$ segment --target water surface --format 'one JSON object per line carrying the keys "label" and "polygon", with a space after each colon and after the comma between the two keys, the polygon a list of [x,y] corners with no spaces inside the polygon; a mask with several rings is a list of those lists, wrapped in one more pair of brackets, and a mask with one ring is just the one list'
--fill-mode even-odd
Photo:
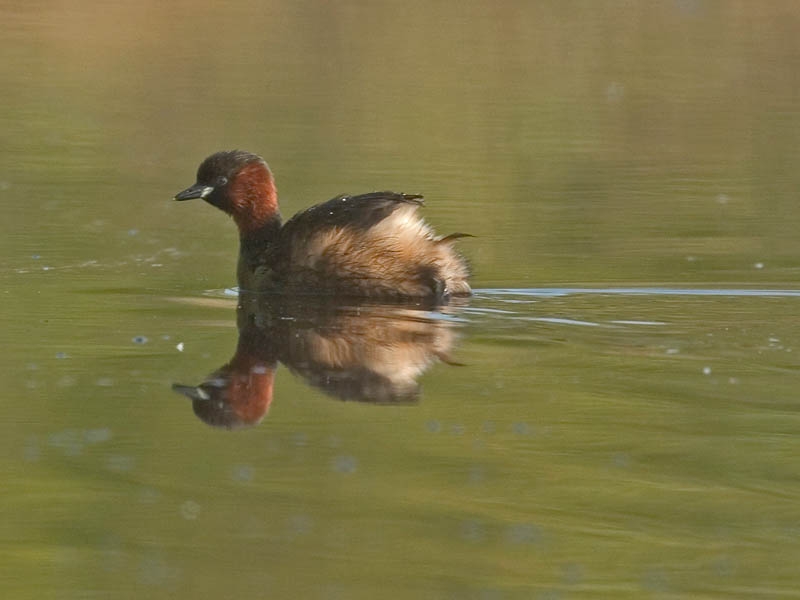
{"label": "water surface", "polygon": [[[648,4],[577,2],[429,4],[274,3],[53,5],[37,2],[0,8],[4,101],[0,109],[0,191],[5,212],[0,228],[3,359],[3,473],[0,589],[7,598],[141,598],[281,597],[294,598],[791,598],[799,596],[798,368],[800,129],[800,11],[794,3],[679,1]],[[220,291],[235,285],[236,231],[223,214],[202,203],[171,203],[207,154],[234,146],[263,154],[276,174],[284,215],[339,194],[388,189],[426,195],[425,217],[441,232],[466,231],[476,236],[458,243],[473,266],[476,294],[467,305],[397,314],[345,311],[345,320],[315,321],[323,310],[253,321],[264,342],[246,365],[259,384],[247,426],[209,427],[173,385],[197,387],[241,349],[235,297]],[[331,366],[331,355],[314,351],[344,337],[371,368]],[[290,352],[269,345],[299,339]]]}

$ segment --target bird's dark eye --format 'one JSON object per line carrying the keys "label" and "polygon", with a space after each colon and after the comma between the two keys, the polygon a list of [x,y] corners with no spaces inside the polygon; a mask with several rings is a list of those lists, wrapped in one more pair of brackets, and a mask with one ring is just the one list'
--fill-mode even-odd
{"label": "bird's dark eye", "polygon": [[221,187],[227,184],[228,180],[225,176],[222,176],[218,177],[215,183],[215,187]]}

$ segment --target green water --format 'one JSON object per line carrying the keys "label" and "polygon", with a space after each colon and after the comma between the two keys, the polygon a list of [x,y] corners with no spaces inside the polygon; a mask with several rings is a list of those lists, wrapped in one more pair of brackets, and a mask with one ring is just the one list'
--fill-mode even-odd
{"label": "green water", "polygon": [[[127,3],[60,5],[37,2],[0,6],[3,100],[0,110],[0,288],[4,378],[0,510],[0,592],[7,598],[663,598],[794,598],[800,596],[799,322],[800,228],[800,9],[792,2],[747,3],[685,0],[656,3],[575,2],[443,3]],[[236,233],[228,218],[204,203],[171,203],[171,195],[192,183],[199,160],[214,151],[236,147],[263,154],[276,175],[284,215],[340,193],[388,189],[426,195],[425,217],[441,232],[468,231],[476,236],[459,243],[474,268],[475,298],[440,315],[421,312],[412,317],[422,367],[407,370],[398,355],[372,365],[419,386],[410,402],[343,402],[330,396],[297,354],[276,368],[270,408],[257,425],[228,432],[202,423],[172,384],[197,385],[236,354],[236,300],[223,290],[235,285]],[[358,329],[387,336],[408,324],[408,314],[327,324],[340,335]],[[435,340],[447,350],[431,354],[423,340]]]}

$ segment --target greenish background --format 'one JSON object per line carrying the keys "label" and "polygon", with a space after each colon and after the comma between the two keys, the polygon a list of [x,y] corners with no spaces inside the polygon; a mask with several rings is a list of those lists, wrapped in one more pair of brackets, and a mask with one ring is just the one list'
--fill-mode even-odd
{"label": "greenish background", "polygon": [[[789,293],[749,296],[736,290],[794,289],[800,272],[797,197],[800,169],[800,5],[790,1],[761,2],[415,2],[50,3],[0,3],[0,199],[0,289],[5,381],[0,426],[4,483],[0,499],[0,589],[7,598],[642,598],[793,598],[800,595],[800,502],[797,297]],[[461,340],[453,365],[437,364],[421,378],[425,396],[416,407],[387,407],[334,402],[280,369],[271,414],[255,429],[234,433],[208,429],[169,388],[174,381],[195,382],[230,358],[236,342],[234,302],[218,292],[235,284],[236,230],[221,213],[203,204],[170,202],[171,195],[192,183],[198,162],[213,151],[236,147],[263,154],[276,174],[284,215],[340,193],[387,189],[426,194],[425,216],[441,232],[468,231],[477,236],[460,244],[473,265],[476,296],[458,315]],[[590,288],[586,293],[545,294],[541,288]],[[656,288],[639,295],[611,293],[611,288]]]}

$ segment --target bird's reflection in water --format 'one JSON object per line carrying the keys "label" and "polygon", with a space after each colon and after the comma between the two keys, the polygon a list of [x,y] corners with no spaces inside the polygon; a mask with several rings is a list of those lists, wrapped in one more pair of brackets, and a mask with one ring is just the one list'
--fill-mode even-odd
{"label": "bird's reflection in water", "polygon": [[453,364],[450,355],[457,338],[458,306],[452,304],[446,307],[417,307],[406,305],[336,303],[328,299],[286,298],[257,294],[243,294],[240,298],[237,315],[239,338],[234,357],[196,386],[173,384],[173,389],[191,399],[195,415],[210,425],[232,429],[255,425],[265,416],[272,401],[275,375],[279,362],[313,386],[338,399],[383,404],[415,403],[419,396],[418,377],[437,360]]}

